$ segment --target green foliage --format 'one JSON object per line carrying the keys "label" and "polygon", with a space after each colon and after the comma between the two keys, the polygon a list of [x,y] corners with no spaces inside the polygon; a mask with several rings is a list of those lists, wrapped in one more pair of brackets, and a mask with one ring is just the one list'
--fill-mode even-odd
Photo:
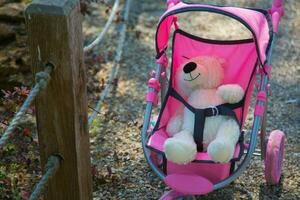
{"label": "green foliage", "polygon": [[16,150],[15,144],[7,144],[4,148],[4,150],[8,152],[12,152]]}
{"label": "green foliage", "polygon": [[23,0],[21,1],[27,4],[29,4],[33,1],[31,0]]}
{"label": "green foliage", "polygon": [[92,137],[95,136],[99,133],[100,130],[99,126],[100,128],[100,121],[98,117],[96,117],[92,122],[90,126],[90,134]]}
{"label": "green foliage", "polygon": [[[1,180],[4,180],[6,178],[5,169],[4,167],[0,167],[0,181],[1,183]],[[0,188],[1,188],[1,184],[0,184]]]}

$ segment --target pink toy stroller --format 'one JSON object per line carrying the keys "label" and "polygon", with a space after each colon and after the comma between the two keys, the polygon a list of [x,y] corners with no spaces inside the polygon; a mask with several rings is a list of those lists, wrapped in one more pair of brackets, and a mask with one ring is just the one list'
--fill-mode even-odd
{"label": "pink toy stroller", "polygon": [[[179,0],[167,0],[168,8],[159,21],[156,36],[157,65],[155,73],[148,83],[147,103],[142,132],[142,144],[146,159],[152,169],[164,182],[171,190],[163,195],[160,199],[173,199],[198,195],[203,195],[224,187],[236,179],[246,168],[255,150],[258,136],[261,140],[261,155],[265,165],[265,179],[268,184],[278,184],[282,173],[282,165],[284,153],[284,133],[278,130],[271,132],[267,140],[266,136],[265,117],[271,67],[272,50],[278,29],[280,18],[284,15],[284,11],[281,0],[274,0],[272,8],[268,10],[236,7],[225,7],[212,5],[190,4],[184,3]],[[210,116],[223,115],[234,116],[239,122],[241,129],[240,139],[236,145],[234,156],[228,163],[215,163],[202,148],[203,130],[201,135],[194,130],[194,138],[198,148],[198,152],[194,161],[184,165],[176,164],[166,159],[164,152],[164,143],[169,137],[166,131],[166,125],[178,108],[183,105],[195,113],[195,122]],[[213,55],[226,59],[224,84],[239,84],[246,91],[243,100],[236,104],[229,104],[203,109],[196,109],[187,103],[184,95],[180,94],[174,78],[178,72],[180,66],[185,60],[182,55],[190,57]],[[241,23],[252,33],[252,38],[241,40],[220,41],[200,38],[183,31],[178,27],[177,20],[178,14],[188,12],[210,12],[229,17]],[[243,128],[255,82],[256,73],[262,74],[256,97],[253,126],[250,132],[250,143],[245,143]],[[170,80],[167,82],[167,74],[168,60],[166,54],[170,33],[173,25],[175,28],[172,46],[172,62],[170,70]],[[151,121],[152,106],[158,106],[158,94],[161,89],[162,105],[159,115],[155,122]],[[199,113],[204,114],[199,118]]]}

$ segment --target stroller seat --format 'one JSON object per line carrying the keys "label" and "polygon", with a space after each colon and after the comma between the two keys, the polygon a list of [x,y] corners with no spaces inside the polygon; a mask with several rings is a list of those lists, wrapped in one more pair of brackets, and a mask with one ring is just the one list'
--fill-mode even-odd
{"label": "stroller seat", "polygon": [[[147,143],[147,147],[154,151],[164,155],[164,143],[169,137],[165,130],[169,120],[181,106],[190,107],[185,100],[187,98],[184,93],[179,88],[175,77],[179,70],[179,67],[185,60],[184,56],[195,57],[204,55],[214,55],[219,58],[223,58],[228,62],[224,68],[224,84],[239,84],[245,91],[245,95],[242,101],[236,104],[226,105],[231,107],[231,110],[237,121],[242,127],[245,120],[250,102],[250,98],[253,87],[256,74],[257,64],[257,55],[254,41],[251,39],[239,40],[227,42],[221,41],[209,40],[194,36],[178,28],[178,29],[174,31],[172,49],[172,59],[170,79],[170,85],[165,98],[156,124]],[[207,152],[203,152],[198,149],[198,152],[194,161],[194,163],[215,163],[210,157]],[[240,140],[236,146],[235,153],[230,163],[233,163],[237,161],[242,157],[243,151],[243,134],[241,134]]]}
{"label": "stroller seat", "polygon": [[[149,136],[146,144],[147,148],[161,156],[157,156],[157,166],[161,166],[165,174],[167,174],[166,182],[168,186],[179,191],[183,192],[181,182],[172,182],[173,178],[177,179],[182,176],[195,179],[195,183],[199,181],[204,183],[208,186],[219,182],[233,173],[237,162],[241,159],[244,152],[243,134],[241,131],[240,139],[235,149],[234,157],[227,163],[217,163],[213,161],[207,153],[197,146],[198,152],[194,161],[187,164],[177,164],[167,160],[164,154],[164,143],[169,137],[166,131],[166,127],[170,118],[176,113],[176,110],[183,106],[189,107],[186,102],[187,97],[184,92],[180,90],[175,77],[179,71],[180,66],[185,60],[185,56],[192,57],[211,55],[227,60],[224,69],[224,77],[223,84],[238,84],[245,90],[245,95],[242,101],[236,104],[226,105],[227,108],[231,107],[231,111],[242,128],[245,120],[250,102],[251,93],[253,88],[258,64],[258,60],[254,39],[237,40],[228,42],[204,39],[190,34],[178,28],[174,32],[172,46],[172,62],[170,70],[170,76],[169,87],[164,100],[155,126]],[[194,191],[190,193],[198,192],[202,194],[203,191]],[[192,187],[193,183],[188,185]],[[222,104],[220,108],[226,104]]]}
{"label": "stroller seat", "polygon": [[[211,185],[216,183],[230,175],[234,169],[236,162],[240,160],[243,154],[244,150],[243,138],[241,136],[240,140],[236,146],[234,155],[230,162],[226,163],[217,163],[213,161],[210,157],[207,152],[197,152],[195,160],[190,163],[186,164],[177,164],[170,161],[166,159],[164,152],[164,143],[169,137],[167,133],[164,128],[159,130],[154,132],[150,137],[147,144],[147,148],[154,152],[157,161],[157,165],[162,167],[163,171],[168,175],[165,181],[171,187],[174,189],[175,187],[177,191],[188,191],[185,189],[191,189],[190,194],[192,194],[194,189],[197,189],[193,192],[204,194],[206,190],[200,192],[199,189],[209,189]],[[208,187],[195,188],[192,186],[198,182],[201,182],[202,186],[206,185]],[[184,184],[183,182],[173,181],[171,180],[178,180],[178,176],[182,180],[189,180]],[[186,186],[187,188],[182,190],[182,186]],[[160,154],[160,158],[156,156]],[[240,135],[243,136],[243,134]]]}
{"label": "stroller seat", "polygon": [[[164,144],[165,142],[169,137],[167,133],[164,129],[161,129],[157,131],[149,138],[147,146],[149,148],[156,152],[161,154],[164,155]],[[204,163],[214,163],[206,151],[202,151],[204,152],[197,152],[195,159],[193,162]],[[244,147],[242,138],[241,138],[239,143],[236,146],[234,155],[231,161],[234,162],[234,161],[238,161],[241,157],[242,156]]]}

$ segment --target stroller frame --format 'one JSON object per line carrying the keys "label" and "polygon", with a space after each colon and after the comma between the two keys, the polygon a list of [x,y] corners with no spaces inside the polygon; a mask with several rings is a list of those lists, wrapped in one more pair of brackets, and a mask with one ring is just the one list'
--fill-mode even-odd
{"label": "stroller frame", "polygon": [[[254,114],[253,126],[251,131],[250,142],[248,145],[247,151],[241,163],[228,177],[221,181],[213,185],[213,191],[224,187],[232,182],[240,176],[246,169],[250,162],[251,158],[255,151],[256,145],[257,145],[258,135],[260,135],[261,145],[261,152],[262,160],[265,160],[267,151],[268,141],[265,140],[266,135],[265,124],[265,118],[266,110],[265,108],[263,115]],[[166,176],[154,163],[150,155],[150,151],[147,147],[148,130],[150,122],[152,110],[153,106],[156,106],[156,103],[152,101],[147,101],[146,110],[145,110],[143,126],[141,133],[142,145],[145,157],[150,167],[161,180],[165,180]],[[274,0],[272,7],[269,11],[270,16],[272,21],[273,28],[271,38],[271,42],[267,53],[265,65],[270,66],[271,69],[272,57],[272,52],[275,42],[278,30],[278,26],[280,19],[284,14],[281,0]],[[166,70],[166,66],[161,62],[158,61],[156,67],[154,80],[153,78],[152,81],[159,81],[162,88],[161,91],[161,101],[163,101],[166,94],[167,88],[167,78],[165,74]],[[267,73],[262,73],[260,82],[259,91],[267,93],[269,85],[269,73],[270,69]],[[158,89],[151,84],[149,84],[148,93],[158,93]],[[169,9],[181,1],[178,0],[168,0],[168,9]],[[266,106],[267,102],[257,98],[256,101],[256,106]],[[270,185],[273,183],[269,181]],[[268,183],[267,176],[266,178]]]}

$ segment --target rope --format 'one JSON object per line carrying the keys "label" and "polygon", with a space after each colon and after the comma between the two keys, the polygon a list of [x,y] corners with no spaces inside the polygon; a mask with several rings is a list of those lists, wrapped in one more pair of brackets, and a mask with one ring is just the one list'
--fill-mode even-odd
{"label": "rope", "polygon": [[85,47],[84,48],[84,52],[87,52],[93,49],[95,46],[100,44],[112,23],[115,16],[117,12],[117,9],[119,5],[120,0],[115,0],[111,13],[105,25],[103,30],[102,31],[94,41],[90,44]]}
{"label": "rope", "polygon": [[59,156],[50,156],[45,166],[45,170],[46,172],[42,177],[41,179],[35,187],[29,199],[30,200],[37,200],[41,195],[50,179],[53,177],[59,168],[61,159]]}
{"label": "rope", "polygon": [[123,17],[124,21],[123,22],[120,26],[120,36],[116,53],[112,67],[111,73],[110,73],[108,81],[99,99],[93,112],[90,116],[88,120],[89,125],[91,125],[93,121],[99,112],[103,103],[104,100],[108,94],[110,90],[114,80],[118,77],[119,65],[119,63],[121,59],[126,36],[127,23],[129,15],[129,12],[131,0],[127,0],[126,3],[124,10]]}
{"label": "rope", "polygon": [[21,123],[21,119],[24,115],[26,111],[39,93],[40,91],[46,87],[50,79],[50,74],[53,70],[53,66],[47,65],[45,70],[36,74],[36,83],[34,87],[29,94],[27,98],[16,115],[14,117],[11,122],[2,136],[0,140],[0,149],[4,147],[8,141],[8,140],[17,126]]}

